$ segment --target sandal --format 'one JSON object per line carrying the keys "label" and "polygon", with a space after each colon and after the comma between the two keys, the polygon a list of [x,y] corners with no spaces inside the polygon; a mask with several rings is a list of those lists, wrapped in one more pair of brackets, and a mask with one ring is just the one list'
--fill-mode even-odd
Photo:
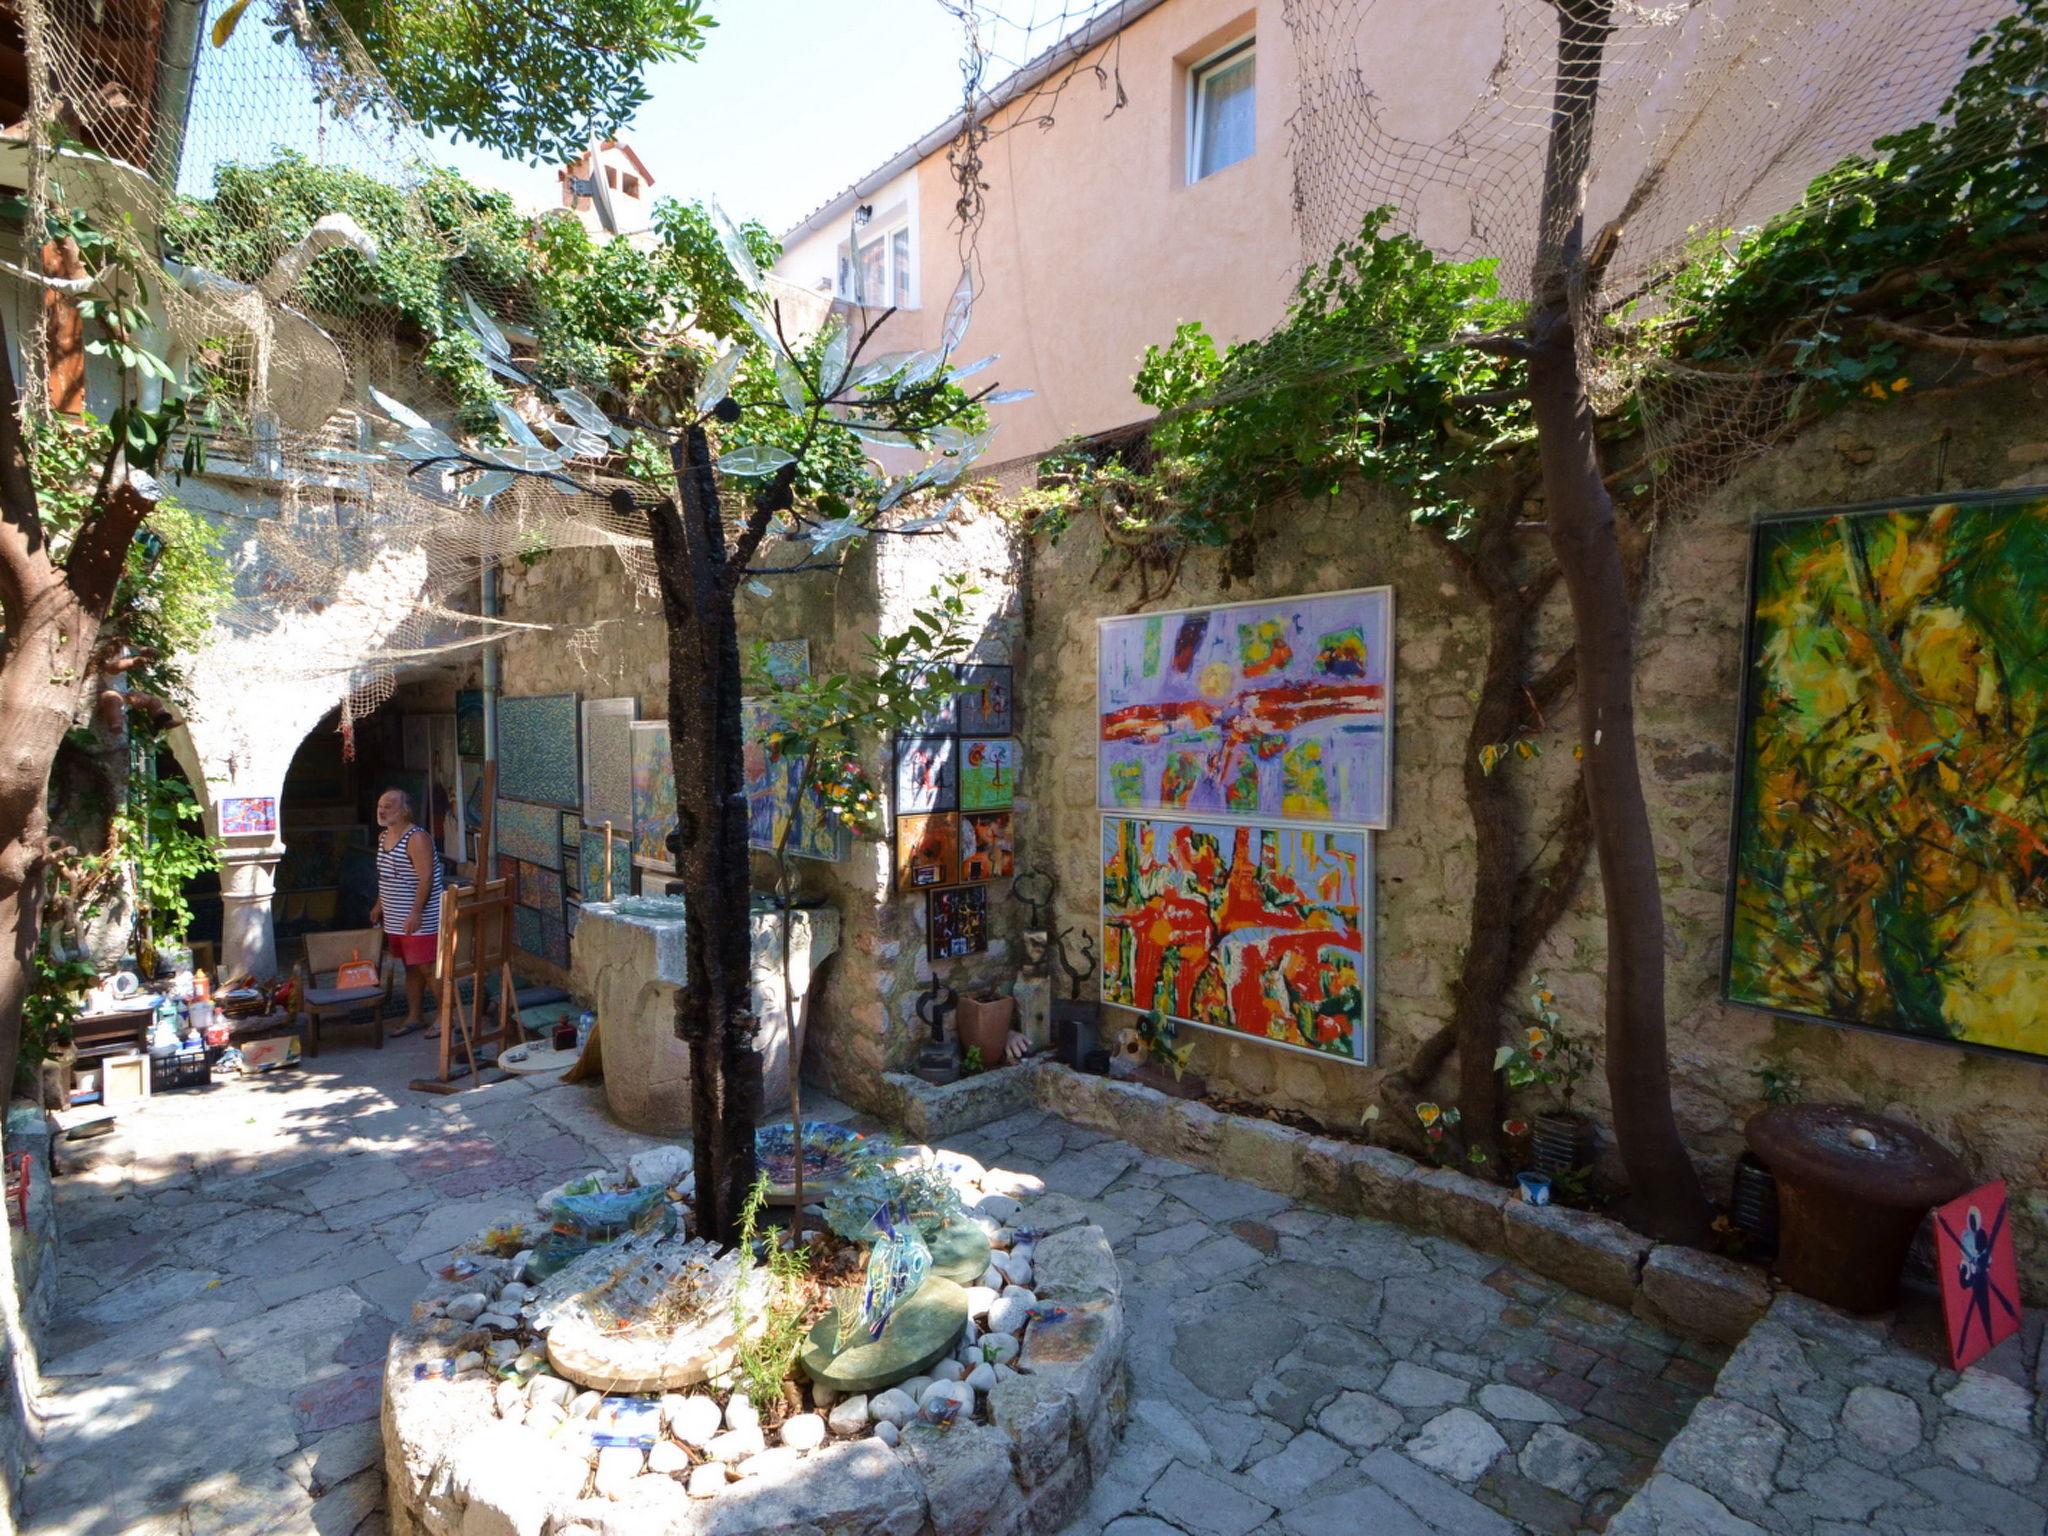
{"label": "sandal", "polygon": [[440,1027],[437,1023],[436,1025],[425,1028],[424,1034],[424,1038],[429,1039],[438,1039],[441,1033]]}
{"label": "sandal", "polygon": [[393,1039],[402,1038],[416,1033],[423,1027],[422,1022],[413,1022],[388,1032],[387,1039]]}

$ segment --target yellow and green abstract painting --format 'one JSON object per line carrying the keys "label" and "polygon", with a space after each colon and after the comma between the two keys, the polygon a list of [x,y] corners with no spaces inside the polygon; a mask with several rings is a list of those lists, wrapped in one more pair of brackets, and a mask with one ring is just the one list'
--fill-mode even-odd
{"label": "yellow and green abstract painting", "polygon": [[1758,528],[1727,972],[1729,999],[1783,1012],[2033,1055],[2048,1055],[2048,497],[2033,495],[1865,510],[1766,523]]}

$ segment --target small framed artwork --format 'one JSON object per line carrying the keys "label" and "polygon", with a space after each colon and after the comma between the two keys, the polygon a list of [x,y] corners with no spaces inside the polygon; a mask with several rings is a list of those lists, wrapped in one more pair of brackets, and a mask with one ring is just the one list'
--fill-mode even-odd
{"label": "small framed artwork", "polygon": [[2013,1238],[2008,1219],[2008,1190],[2004,1181],[1992,1181],[1934,1210],[1937,1268],[1952,1364],[1959,1372],[2021,1329],[2019,1289]]}
{"label": "small framed artwork", "polygon": [[898,817],[959,809],[959,767],[956,738],[949,736],[921,735],[900,738],[896,744],[894,810]]}
{"label": "small framed artwork", "polygon": [[946,812],[898,816],[895,825],[898,890],[907,891],[954,885],[960,878],[960,820],[956,812]]}
{"label": "small framed artwork", "polygon": [[957,701],[959,729],[963,735],[1004,736],[1014,732],[1013,668],[1006,664],[971,664],[960,668],[961,689]]}
{"label": "small framed artwork", "polygon": [[972,883],[1011,878],[1014,874],[1014,830],[1011,812],[1002,811],[962,814],[959,842],[960,881]]}
{"label": "small framed artwork", "polygon": [[985,952],[987,948],[987,887],[971,885],[927,892],[927,923],[930,958],[935,961],[959,958]]}
{"label": "small framed artwork", "polygon": [[977,738],[962,737],[960,741],[959,805],[962,810],[1002,810],[1012,807],[1020,766],[1020,755],[1017,740],[1009,737]]}
{"label": "small framed artwork", "polygon": [[562,844],[569,848],[579,848],[583,824],[580,813],[573,811],[562,811],[560,818],[560,832]]}
{"label": "small framed artwork", "polygon": [[[938,704],[918,720],[912,728],[899,737],[899,741],[915,735],[955,735],[959,728],[959,695],[949,690]],[[930,680],[950,685],[957,685],[957,669],[947,666],[935,665],[930,675]]]}
{"label": "small framed artwork", "polygon": [[273,796],[242,798],[225,798],[221,801],[220,822],[220,835],[224,837],[275,833],[277,829],[277,802]]}

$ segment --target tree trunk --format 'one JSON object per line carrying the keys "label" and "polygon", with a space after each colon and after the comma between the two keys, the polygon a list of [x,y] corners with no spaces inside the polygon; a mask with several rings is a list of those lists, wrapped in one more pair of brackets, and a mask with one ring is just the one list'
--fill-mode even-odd
{"label": "tree trunk", "polygon": [[726,578],[728,553],[708,441],[702,427],[693,427],[671,449],[678,496],[649,514],[669,637],[669,713],[678,821],[672,849],[685,903],[686,984],[678,994],[676,1028],[690,1055],[698,1227],[701,1234],[727,1245],[737,1240],[740,1214],[755,1177],[755,1129],[762,1109],[762,1070],[751,1007],[750,877],[741,736],[741,666],[734,596]]}
{"label": "tree trunk", "polygon": [[1613,0],[1552,0],[1559,17],[1558,63],[1532,285],[1535,298],[1526,353],[1549,536],[1563,575],[1574,621],[1582,769],[1602,886],[1606,934],[1605,1043],[1615,1137],[1629,1179],[1632,1214],[1652,1236],[1696,1243],[1707,1237],[1711,1215],[1695,1168],[1683,1145],[1671,1104],[1664,996],[1664,922],[1654,845],[1639,769],[1633,707],[1633,611],[1613,503],[1605,487],[1593,412],[1578,352],[1577,323],[1599,279],[1584,258],[1584,205],[1604,49],[1611,30]]}
{"label": "tree trunk", "polygon": [[48,815],[47,790],[52,767],[84,686],[79,664],[91,655],[101,623],[73,599],[56,567],[47,567],[47,580],[9,604],[6,636],[0,647],[0,980],[0,1090],[11,1091],[20,1057],[22,1006],[31,984],[43,903]]}

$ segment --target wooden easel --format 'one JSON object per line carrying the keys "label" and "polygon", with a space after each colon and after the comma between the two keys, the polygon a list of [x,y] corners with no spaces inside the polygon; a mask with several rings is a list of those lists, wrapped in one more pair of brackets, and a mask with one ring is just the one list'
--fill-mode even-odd
{"label": "wooden easel", "polygon": [[[514,883],[510,878],[484,879],[492,863],[495,763],[485,764],[480,855],[475,885],[444,890],[437,949],[439,985],[438,1014],[441,1028],[437,1077],[414,1080],[412,1088],[451,1095],[477,1083],[477,1049],[496,1044],[501,1050],[526,1038],[518,1013],[512,976]],[[485,979],[494,970],[498,979],[498,995],[494,1020],[485,1018]],[[464,1005],[462,982],[469,982],[469,1002]],[[463,1061],[457,1064],[458,1040]]]}

